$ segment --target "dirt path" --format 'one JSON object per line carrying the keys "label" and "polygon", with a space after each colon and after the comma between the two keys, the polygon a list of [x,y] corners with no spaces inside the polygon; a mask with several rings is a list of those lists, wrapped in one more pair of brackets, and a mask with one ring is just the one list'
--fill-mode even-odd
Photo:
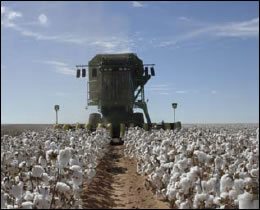
{"label": "dirt path", "polygon": [[141,176],[136,173],[136,165],[135,161],[125,157],[123,153],[124,146],[110,146],[110,150],[104,158],[99,165],[97,169],[97,173],[95,177],[89,186],[84,185],[82,196],[83,202],[83,208],[158,208],[163,209],[169,208],[168,204],[164,202],[155,199],[151,191],[147,190],[144,186],[145,178]]}

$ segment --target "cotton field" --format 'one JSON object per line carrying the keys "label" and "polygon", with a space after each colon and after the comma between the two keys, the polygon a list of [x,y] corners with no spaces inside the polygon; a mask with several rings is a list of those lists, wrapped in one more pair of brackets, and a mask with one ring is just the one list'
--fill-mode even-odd
{"label": "cotton field", "polygon": [[[90,187],[89,192],[95,193],[96,199],[90,198],[92,202],[86,206],[92,206],[102,198],[107,200],[100,202],[98,207],[119,207],[111,200],[112,194],[118,194],[127,183],[141,183],[132,192],[137,199],[143,195],[145,200],[149,199],[143,189],[152,191],[150,201],[154,202],[154,197],[161,202],[165,202],[169,208],[259,208],[259,126],[234,125],[224,126],[210,126],[195,126],[185,127],[178,131],[166,130],[155,130],[147,131],[137,127],[128,129],[123,139],[125,144],[121,146],[110,146],[111,139],[108,132],[103,127],[92,133],[82,129],[65,131],[61,130],[49,129],[39,132],[29,131],[15,137],[4,135],[1,139],[1,208],[11,209],[16,208],[57,208],[84,208],[85,200],[81,198],[84,188],[83,183]],[[96,174],[105,168],[98,169],[103,160],[113,161],[103,163],[109,170],[101,176]],[[125,190],[126,198],[122,196],[117,197],[119,203],[129,202],[129,190]],[[98,177],[102,177],[96,183],[100,184],[101,188],[91,187],[92,181]],[[120,182],[119,188],[112,187],[113,191],[109,190],[114,182]],[[134,182],[119,181],[132,178]],[[132,162],[136,163],[131,172],[131,166]],[[140,181],[139,177],[144,177],[144,181]],[[120,172],[123,178],[119,180]],[[133,185],[128,188],[124,189],[133,189]],[[87,197],[92,195],[85,193]],[[106,193],[105,197],[101,194]]]}
{"label": "cotton field", "polygon": [[166,200],[170,202],[172,208],[259,208],[259,128],[247,126],[239,126],[209,127],[197,127],[183,128],[179,132],[159,130],[145,132],[138,128],[130,129],[125,136],[125,147],[124,154],[129,157],[137,159],[137,173],[147,177],[147,181],[146,186],[152,188],[157,198],[161,200]]}
{"label": "cotton field", "polygon": [[101,129],[96,131],[95,133],[89,134],[82,130],[73,131],[61,131],[49,129],[43,132],[24,132],[21,136],[13,137],[5,135],[1,139],[1,208],[35,208],[39,209],[44,208],[81,208],[82,203],[80,197],[83,179],[90,183],[95,175],[95,169],[107,150],[110,140],[107,131]]}

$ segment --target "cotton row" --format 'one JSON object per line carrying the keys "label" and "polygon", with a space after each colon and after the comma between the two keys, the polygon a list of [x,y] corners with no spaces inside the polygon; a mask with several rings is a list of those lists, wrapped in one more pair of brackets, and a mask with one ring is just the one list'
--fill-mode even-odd
{"label": "cotton row", "polygon": [[1,208],[81,208],[81,203],[80,194],[82,189],[83,179],[89,184],[96,173],[95,169],[99,162],[106,153],[110,141],[108,133],[105,129],[100,128],[96,132],[88,133],[85,130],[67,131],[48,129],[42,132],[25,132],[19,136],[13,137],[4,135],[1,139]]}
{"label": "cotton row", "polygon": [[125,137],[125,155],[137,159],[137,173],[146,176],[148,182],[159,200],[168,200],[174,208],[240,208],[245,206],[249,208],[257,207],[259,184],[259,144],[258,135],[259,129],[254,127],[241,127],[227,126],[225,127],[196,127],[184,128],[177,132],[175,131],[153,130],[148,132],[138,128],[129,129]]}

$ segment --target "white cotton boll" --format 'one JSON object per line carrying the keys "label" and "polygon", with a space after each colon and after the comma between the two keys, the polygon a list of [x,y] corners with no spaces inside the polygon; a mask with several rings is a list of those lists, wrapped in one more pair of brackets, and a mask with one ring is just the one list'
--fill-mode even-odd
{"label": "white cotton boll", "polygon": [[239,178],[244,179],[247,177],[248,177],[248,172],[241,172],[243,171],[239,172]]}
{"label": "white cotton boll", "polygon": [[189,202],[187,198],[185,201],[185,202],[180,203],[179,206],[180,209],[190,209],[191,207]]}
{"label": "white cotton boll", "polygon": [[213,195],[209,195],[205,202],[205,208],[212,208],[214,197]]}
{"label": "white cotton boll", "polygon": [[199,194],[203,193],[202,192],[201,186],[198,184],[196,184],[195,187],[195,192]]}
{"label": "white cotton boll", "polygon": [[220,197],[226,199],[230,198],[229,197],[229,193],[227,192],[221,192]]}
{"label": "white cotton boll", "polygon": [[187,178],[193,182],[195,182],[197,179],[198,175],[196,173],[188,172],[187,174]]}
{"label": "white cotton boll", "polygon": [[32,209],[33,207],[33,203],[29,201],[25,201],[27,202],[23,202],[21,205],[22,209]]}
{"label": "white cotton boll", "polygon": [[66,148],[67,149],[61,150],[60,151],[58,157],[59,166],[62,168],[67,166],[71,157],[71,155],[70,150]]}
{"label": "white cotton boll", "polygon": [[213,199],[213,203],[219,206],[220,204],[221,206],[221,198],[220,197],[216,197]]}
{"label": "white cotton boll", "polygon": [[188,166],[188,162],[187,158],[185,158],[183,159],[178,161],[177,164],[178,168],[182,171],[185,171],[183,170],[187,169]]}
{"label": "white cotton boll", "polygon": [[177,191],[173,188],[170,188],[168,189],[166,194],[168,198],[170,201],[176,198]]}
{"label": "white cotton boll", "polygon": [[213,191],[214,192],[216,188],[217,180],[217,178],[215,177],[211,178],[207,181],[207,190],[208,192],[212,192]]}
{"label": "white cotton boll", "polygon": [[259,168],[255,169],[252,169],[250,172],[251,176],[257,178],[258,180],[259,176]]}
{"label": "white cotton boll", "polygon": [[224,162],[219,156],[217,156],[214,161],[215,165],[216,168],[219,169],[221,168]]}
{"label": "white cotton boll", "polygon": [[244,180],[244,186],[251,186],[253,183],[253,179],[250,177],[246,177]]}
{"label": "white cotton boll", "polygon": [[56,187],[57,191],[62,192],[64,193],[69,191],[70,189],[70,187],[65,183],[61,182],[57,182]]}
{"label": "white cotton boll", "polygon": [[205,155],[205,153],[201,151],[195,150],[193,154],[197,156],[198,160],[200,163],[204,163],[207,162],[208,158],[206,153]]}
{"label": "white cotton boll", "polygon": [[7,207],[5,208],[10,209],[18,209],[18,205],[13,205],[15,206],[11,205],[7,205]]}
{"label": "white cotton boll", "polygon": [[177,165],[176,163],[175,165],[173,165],[171,173],[174,174],[175,173],[179,173],[180,171],[180,170]]}
{"label": "white cotton boll", "polygon": [[48,183],[50,179],[49,175],[47,173],[43,173],[41,179],[42,177],[43,182]]}
{"label": "white cotton boll", "polygon": [[24,169],[26,165],[26,161],[22,161],[19,165],[19,167],[20,169]]}
{"label": "white cotton boll", "polygon": [[34,194],[29,191],[26,191],[24,195],[24,199],[27,201],[33,201],[34,195]]}
{"label": "white cotton boll", "polygon": [[201,181],[202,190],[204,193],[208,191],[207,189],[208,187],[207,188],[208,184],[207,186],[207,181],[203,181],[205,180]]}
{"label": "white cotton boll", "polygon": [[17,200],[22,198],[23,188],[23,183],[21,182],[17,185],[13,185],[10,191],[11,195],[13,195]]}
{"label": "white cotton boll", "polygon": [[198,194],[199,193],[195,194],[194,200],[193,204],[195,208],[198,208],[199,207],[199,203],[204,202],[208,199],[209,195],[204,193],[200,193]]}
{"label": "white cotton boll", "polygon": [[170,163],[165,163],[161,164],[162,167],[166,169],[172,169],[174,164],[173,162],[168,162]]}
{"label": "white cotton boll", "polygon": [[77,171],[82,171],[82,168],[78,165],[74,165],[70,167],[70,170]]}
{"label": "white cotton boll", "polygon": [[47,166],[47,162],[45,158],[42,156],[40,156],[38,162],[38,164],[45,168]]}
{"label": "white cotton boll", "polygon": [[26,145],[28,144],[28,138],[23,138],[25,139],[22,139],[23,144]]}
{"label": "white cotton boll", "polygon": [[6,199],[5,194],[3,190],[1,190],[1,209],[7,208],[6,207]]}
{"label": "white cotton boll", "polygon": [[41,175],[42,175],[44,171],[43,167],[39,165],[35,165],[32,169],[32,176],[35,177],[41,177]]}
{"label": "white cotton boll", "polygon": [[49,150],[50,148],[50,140],[46,140],[48,141],[45,141],[44,146],[45,144],[45,150]]}
{"label": "white cotton boll", "polygon": [[14,178],[15,182],[19,182],[20,180],[20,176],[15,176]]}
{"label": "white cotton boll", "polygon": [[180,201],[180,202],[184,200],[184,195],[178,191],[176,194],[176,199]]}
{"label": "white cotton boll", "polygon": [[51,142],[50,145],[50,149],[53,150],[57,149],[57,144],[55,142]]}
{"label": "white cotton boll", "polygon": [[77,185],[78,186],[82,184],[83,180],[83,173],[80,171],[74,171],[72,177],[72,179],[73,185]]}
{"label": "white cotton boll", "polygon": [[47,186],[43,186],[43,187],[39,189],[40,194],[43,195],[43,196],[45,199],[49,196],[50,192],[50,190]]}
{"label": "white cotton boll", "polygon": [[50,200],[46,199],[45,199],[43,195],[37,194],[39,195],[35,195],[33,202],[33,206],[37,208],[38,209],[49,209],[50,207]]}
{"label": "white cotton boll", "polygon": [[235,206],[239,206],[239,202],[237,198],[236,200],[235,198],[234,203]]}
{"label": "white cotton boll", "polygon": [[228,174],[226,174],[222,176],[220,182],[220,192],[225,192],[229,191],[232,187],[233,185],[233,181],[232,177]]}
{"label": "white cotton boll", "polygon": [[237,191],[233,189],[228,192],[229,194],[229,198],[233,199],[231,200],[236,200],[238,195]]}
{"label": "white cotton boll", "polygon": [[172,173],[170,178],[170,182],[176,182],[178,180],[181,175],[179,172],[176,172]]}
{"label": "white cotton boll", "polygon": [[47,150],[46,153],[46,159],[49,163],[51,161],[51,157],[54,153],[54,151],[52,150]]}
{"label": "white cotton boll", "polygon": [[94,169],[85,169],[84,173],[85,173],[87,180],[88,185],[92,180],[96,174],[96,170]]}
{"label": "white cotton boll", "polygon": [[181,187],[181,191],[185,194],[188,194],[189,192],[190,186],[191,188],[191,183],[189,179],[187,178],[182,178],[180,181],[179,187],[180,186]]}
{"label": "white cotton boll", "polygon": [[175,153],[176,153],[175,149],[171,150],[166,154],[171,157],[170,158],[170,159],[174,159]]}
{"label": "white cotton boll", "polygon": [[200,168],[197,166],[193,166],[195,167],[191,167],[190,172],[198,175],[200,172]]}
{"label": "white cotton boll", "polygon": [[71,158],[69,162],[69,165],[72,165],[70,166],[75,165],[80,165],[79,159],[73,158]]}
{"label": "white cotton boll", "polygon": [[245,191],[244,193],[238,196],[239,204],[239,209],[259,209],[259,200],[253,200],[253,194],[251,194]]}
{"label": "white cotton boll", "polygon": [[165,184],[167,184],[169,182],[170,176],[168,173],[165,173],[162,178],[162,182]]}
{"label": "white cotton boll", "polygon": [[150,179],[151,177],[151,181],[153,184],[155,186],[159,189],[161,189],[163,185],[162,181],[161,180],[162,173],[161,175],[160,171],[156,171],[158,172],[153,172],[155,173],[151,174]]}

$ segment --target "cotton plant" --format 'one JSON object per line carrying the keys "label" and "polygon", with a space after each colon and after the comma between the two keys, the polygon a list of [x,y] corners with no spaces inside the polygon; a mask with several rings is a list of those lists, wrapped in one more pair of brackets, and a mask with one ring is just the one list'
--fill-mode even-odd
{"label": "cotton plant", "polygon": [[25,209],[41,208],[45,209],[52,208],[82,208],[81,193],[84,180],[88,185],[92,181],[96,173],[95,169],[108,150],[110,139],[108,133],[105,129],[99,129],[91,134],[81,129],[73,131],[71,130],[66,131],[50,129],[40,132],[27,131],[16,137],[5,135],[1,138],[1,208],[27,208]]}
{"label": "cotton plant", "polygon": [[137,159],[137,173],[146,177],[146,186],[152,189],[156,197],[161,200],[168,200],[172,208],[258,208],[257,204],[259,197],[259,129],[248,125],[230,125],[228,126],[196,126],[188,128],[183,128],[178,132],[170,130],[155,130],[145,131],[140,128],[129,128],[124,138],[125,146],[124,153],[126,157]]}

